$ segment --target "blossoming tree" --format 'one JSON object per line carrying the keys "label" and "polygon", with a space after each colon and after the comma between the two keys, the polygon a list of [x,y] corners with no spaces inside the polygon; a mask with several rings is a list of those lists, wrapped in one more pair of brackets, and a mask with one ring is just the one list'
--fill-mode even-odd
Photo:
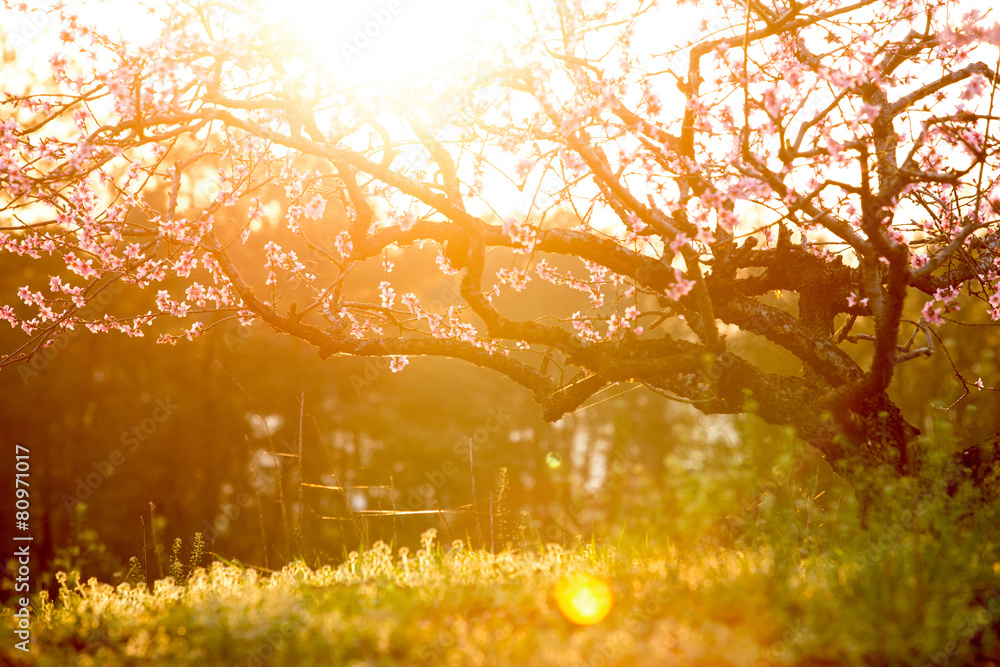
{"label": "blossoming tree", "polygon": [[[640,383],[710,415],[753,411],[768,422],[788,425],[853,481],[871,464],[911,473],[916,430],[885,393],[898,366],[941,350],[934,331],[946,316],[1000,315],[1000,155],[995,108],[999,27],[947,0],[718,1],[693,36],[668,33],[673,7],[564,0],[523,8],[521,38],[476,60],[413,82],[347,84],[281,25],[258,25],[253,13],[192,0],[164,12],[159,39],[137,42],[115,39],[61,8],[63,48],[51,58],[51,82],[3,96],[0,140],[4,253],[45,261],[45,276],[5,297],[0,316],[25,334],[24,346],[6,353],[3,366],[24,362],[75,328],[139,335],[154,330],[165,343],[201,335],[228,318],[259,322],[314,345],[320,355],[387,356],[397,371],[415,354],[453,357],[499,372],[531,392],[549,419],[556,420],[611,384]],[[456,300],[442,305],[417,296],[392,269],[411,254],[437,250],[437,269],[457,281]],[[740,332],[768,340],[800,361],[801,372],[785,375],[763,367],[731,346]],[[149,291],[148,309],[127,314],[93,302],[117,283]],[[511,303],[529,303],[534,289],[565,290],[565,311],[522,317]],[[962,454],[960,470],[979,483],[995,461],[995,438]],[[925,301],[918,322],[903,317],[906,297]],[[287,241],[262,240],[275,227],[285,227]],[[968,391],[984,388],[956,370]]]}

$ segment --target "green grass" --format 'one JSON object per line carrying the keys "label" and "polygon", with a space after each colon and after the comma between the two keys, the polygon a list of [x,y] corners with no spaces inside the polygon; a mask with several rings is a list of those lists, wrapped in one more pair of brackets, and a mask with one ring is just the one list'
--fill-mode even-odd
{"label": "green grass", "polygon": [[[984,518],[943,539],[920,517],[880,544],[877,532],[859,531],[836,547],[784,554],[766,546],[721,547],[708,543],[680,550],[673,545],[582,545],[569,551],[554,546],[497,554],[468,550],[459,543],[442,549],[426,534],[423,547],[410,553],[379,543],[337,565],[312,569],[299,562],[267,577],[252,569],[219,563],[196,569],[181,586],[171,578],[154,582],[153,587],[79,582],[61,574],[58,600],[41,599],[33,625],[34,644],[28,661],[8,644],[3,655],[6,662],[43,665],[353,665],[806,665],[985,664],[1000,657],[997,635],[1000,601],[996,536]],[[607,617],[591,626],[575,626],[559,609],[554,592],[560,579],[584,572],[610,584],[615,604]]]}
{"label": "green grass", "polygon": [[[63,588],[57,602],[45,602],[34,626],[37,665],[225,664],[230,665],[469,664],[663,664],[671,659],[702,659],[718,665],[725,654],[737,664],[751,664],[757,642],[779,633],[779,618],[766,609],[741,608],[749,617],[740,619],[702,586],[707,576],[714,586],[741,587],[766,576],[767,558],[685,561],[667,549],[656,555],[584,548],[568,551],[553,547],[535,552],[492,554],[455,547],[422,549],[404,556],[380,544],[338,566],[315,569],[293,564],[266,578],[252,570],[215,563],[207,570],[198,569],[183,587],[168,580],[156,582],[153,591],[124,584],[116,588],[93,581]],[[592,627],[571,624],[559,610],[553,592],[559,579],[584,571],[610,583],[616,602],[609,616]]]}
{"label": "green grass", "polygon": [[[714,465],[692,472],[690,462],[678,461],[666,478],[625,511],[633,517],[626,525],[600,532],[615,537],[565,548],[534,542],[494,554],[458,544],[440,545],[430,530],[419,548],[404,549],[377,543],[335,565],[310,567],[300,561],[272,574],[216,560],[206,568],[182,565],[178,544],[171,562],[172,577],[146,584],[81,582],[75,574],[58,574],[58,599],[35,596],[31,655],[15,650],[11,639],[0,650],[2,664],[67,665],[654,665],[822,666],[827,665],[990,665],[1000,661],[1000,500],[981,498],[967,488],[948,500],[941,472],[929,461],[924,478],[875,481],[885,494],[860,526],[850,489],[833,502],[792,471],[796,457],[779,453],[764,484],[750,463],[715,452]],[[559,607],[556,590],[585,576],[610,587],[614,604],[607,617],[589,626],[575,625]],[[14,622],[10,608],[1,612],[6,628]]]}

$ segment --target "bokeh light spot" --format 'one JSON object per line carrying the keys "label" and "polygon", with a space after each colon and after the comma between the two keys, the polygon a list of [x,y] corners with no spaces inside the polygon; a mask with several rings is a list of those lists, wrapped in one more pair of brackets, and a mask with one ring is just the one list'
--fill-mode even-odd
{"label": "bokeh light spot", "polygon": [[561,467],[562,463],[562,459],[560,455],[555,452],[549,451],[546,456],[546,463],[549,468],[554,469]]}
{"label": "bokeh light spot", "polygon": [[555,597],[557,605],[563,615],[570,621],[579,625],[594,625],[608,616],[613,605],[613,594],[610,586],[604,579],[585,573],[577,573],[560,578],[555,587]]}

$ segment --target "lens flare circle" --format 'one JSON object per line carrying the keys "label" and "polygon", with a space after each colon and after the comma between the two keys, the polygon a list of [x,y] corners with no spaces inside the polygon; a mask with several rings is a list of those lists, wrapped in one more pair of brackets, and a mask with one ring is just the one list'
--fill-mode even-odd
{"label": "lens flare circle", "polygon": [[555,585],[554,596],[560,612],[572,623],[584,626],[594,625],[607,617],[613,606],[613,593],[609,584],[603,579],[587,573],[575,573],[560,578]]}

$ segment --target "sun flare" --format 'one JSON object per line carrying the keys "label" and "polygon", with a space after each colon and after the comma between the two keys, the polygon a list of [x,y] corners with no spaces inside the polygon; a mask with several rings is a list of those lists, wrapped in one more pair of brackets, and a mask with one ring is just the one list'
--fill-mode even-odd
{"label": "sun flare", "polygon": [[613,595],[611,587],[604,579],[585,573],[577,573],[563,577],[557,582],[554,593],[558,608],[568,620],[577,625],[594,625],[607,617],[613,607]]}

